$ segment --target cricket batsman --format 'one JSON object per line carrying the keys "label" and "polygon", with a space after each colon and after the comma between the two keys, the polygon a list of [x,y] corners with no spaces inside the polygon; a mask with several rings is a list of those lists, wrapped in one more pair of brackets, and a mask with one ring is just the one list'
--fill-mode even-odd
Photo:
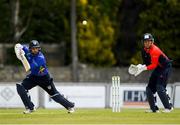
{"label": "cricket batsman", "polygon": [[145,111],[148,112],[155,112],[153,113],[159,112],[159,109],[156,103],[156,91],[165,109],[161,112],[168,113],[166,112],[170,112],[173,110],[172,103],[171,105],[169,94],[168,96],[166,88],[168,80],[172,67],[172,62],[158,47],[154,44],[154,40],[153,36],[149,33],[145,33],[142,40],[143,44],[142,54],[143,64],[133,65],[132,64],[129,68],[129,73],[135,76],[139,75],[142,72],[146,70],[153,70],[153,71],[150,77],[149,82],[146,88],[147,99],[150,106],[150,110]]}
{"label": "cricket batsman", "polygon": [[68,113],[73,113],[75,104],[69,101],[60,94],[57,90],[53,82],[53,79],[50,77],[46,63],[45,57],[41,51],[41,48],[39,42],[36,40],[32,40],[29,45],[29,47],[19,44],[19,43],[15,45],[15,52],[17,57],[22,63],[25,68],[26,71],[30,70],[30,74],[26,76],[26,77],[22,82],[21,84],[16,84],[17,90],[18,93],[22,101],[25,106],[26,110],[22,113],[27,114],[34,112],[36,110],[34,105],[33,102],[32,102],[29,94],[28,91],[29,90],[36,86],[39,86],[48,93],[53,100],[58,103],[64,106],[68,111]]}

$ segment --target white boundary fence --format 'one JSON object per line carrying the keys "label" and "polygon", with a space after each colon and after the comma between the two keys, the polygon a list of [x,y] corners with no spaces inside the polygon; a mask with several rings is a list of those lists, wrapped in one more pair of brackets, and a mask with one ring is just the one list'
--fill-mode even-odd
{"label": "white boundary fence", "polygon": [[[55,83],[58,90],[61,93],[67,98],[71,101],[75,102],[77,108],[108,108],[112,107],[111,86],[111,84],[89,83],[90,84],[84,83],[86,84],[80,83]],[[148,108],[148,104],[146,98],[145,87],[147,86],[144,84],[131,83],[124,84],[126,83],[122,83],[120,87],[120,106],[124,108]],[[16,88],[15,83],[0,83],[0,108],[11,108],[24,107],[16,91]],[[52,108],[61,108],[63,107],[56,103],[49,97],[47,93],[38,87],[34,88],[33,88],[30,92],[32,99],[32,100],[37,107]],[[180,101],[179,97],[180,93],[180,82],[175,83],[167,85],[167,89],[171,98],[175,108],[180,108]],[[159,99],[158,97],[158,105],[159,107],[163,107]]]}
{"label": "white boundary fence", "polygon": [[[0,107],[7,108],[13,108],[24,107],[24,106],[16,90],[16,88],[15,84],[0,84]],[[29,92],[31,96],[32,100],[35,105],[39,106],[38,97],[39,99],[38,87],[33,88],[30,92],[29,90]]]}

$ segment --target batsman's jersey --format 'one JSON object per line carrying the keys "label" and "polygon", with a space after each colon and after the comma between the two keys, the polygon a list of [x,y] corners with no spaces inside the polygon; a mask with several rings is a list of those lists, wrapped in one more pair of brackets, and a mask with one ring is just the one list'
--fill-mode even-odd
{"label": "batsman's jersey", "polygon": [[152,70],[156,68],[157,67],[166,68],[170,62],[170,60],[168,58],[156,45],[152,44],[152,45],[148,51],[146,48],[143,48],[142,52],[142,56],[144,64],[146,64],[148,70]]}
{"label": "batsman's jersey", "polygon": [[23,46],[23,49],[25,53],[25,55],[29,63],[31,68],[30,67],[31,75],[39,76],[43,76],[48,74],[48,70],[46,65],[46,61],[44,56],[39,50],[38,54],[34,55],[35,54],[31,54],[30,50],[26,47],[28,46]]}

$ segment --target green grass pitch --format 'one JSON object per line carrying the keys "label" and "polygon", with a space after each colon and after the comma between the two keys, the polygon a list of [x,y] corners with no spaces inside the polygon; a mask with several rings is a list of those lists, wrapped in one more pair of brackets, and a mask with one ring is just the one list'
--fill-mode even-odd
{"label": "green grass pitch", "polygon": [[113,113],[111,109],[76,109],[76,112],[72,114],[68,114],[66,110],[64,109],[37,109],[37,111],[31,114],[22,114],[23,109],[0,109],[0,124],[52,124],[172,124],[180,124],[180,109],[176,109],[174,110],[170,113],[145,113],[144,110],[146,109],[122,109],[121,112],[115,113]]}

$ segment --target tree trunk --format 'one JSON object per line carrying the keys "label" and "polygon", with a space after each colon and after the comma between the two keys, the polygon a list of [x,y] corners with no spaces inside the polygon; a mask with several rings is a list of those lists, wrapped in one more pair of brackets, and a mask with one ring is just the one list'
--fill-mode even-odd
{"label": "tree trunk", "polygon": [[20,0],[10,0],[11,11],[11,15],[12,31],[12,42],[17,42],[21,37],[27,29],[29,24],[32,13],[32,11],[30,11],[29,16],[28,18],[25,26],[22,26],[22,21],[21,21],[19,16],[20,10]]}

